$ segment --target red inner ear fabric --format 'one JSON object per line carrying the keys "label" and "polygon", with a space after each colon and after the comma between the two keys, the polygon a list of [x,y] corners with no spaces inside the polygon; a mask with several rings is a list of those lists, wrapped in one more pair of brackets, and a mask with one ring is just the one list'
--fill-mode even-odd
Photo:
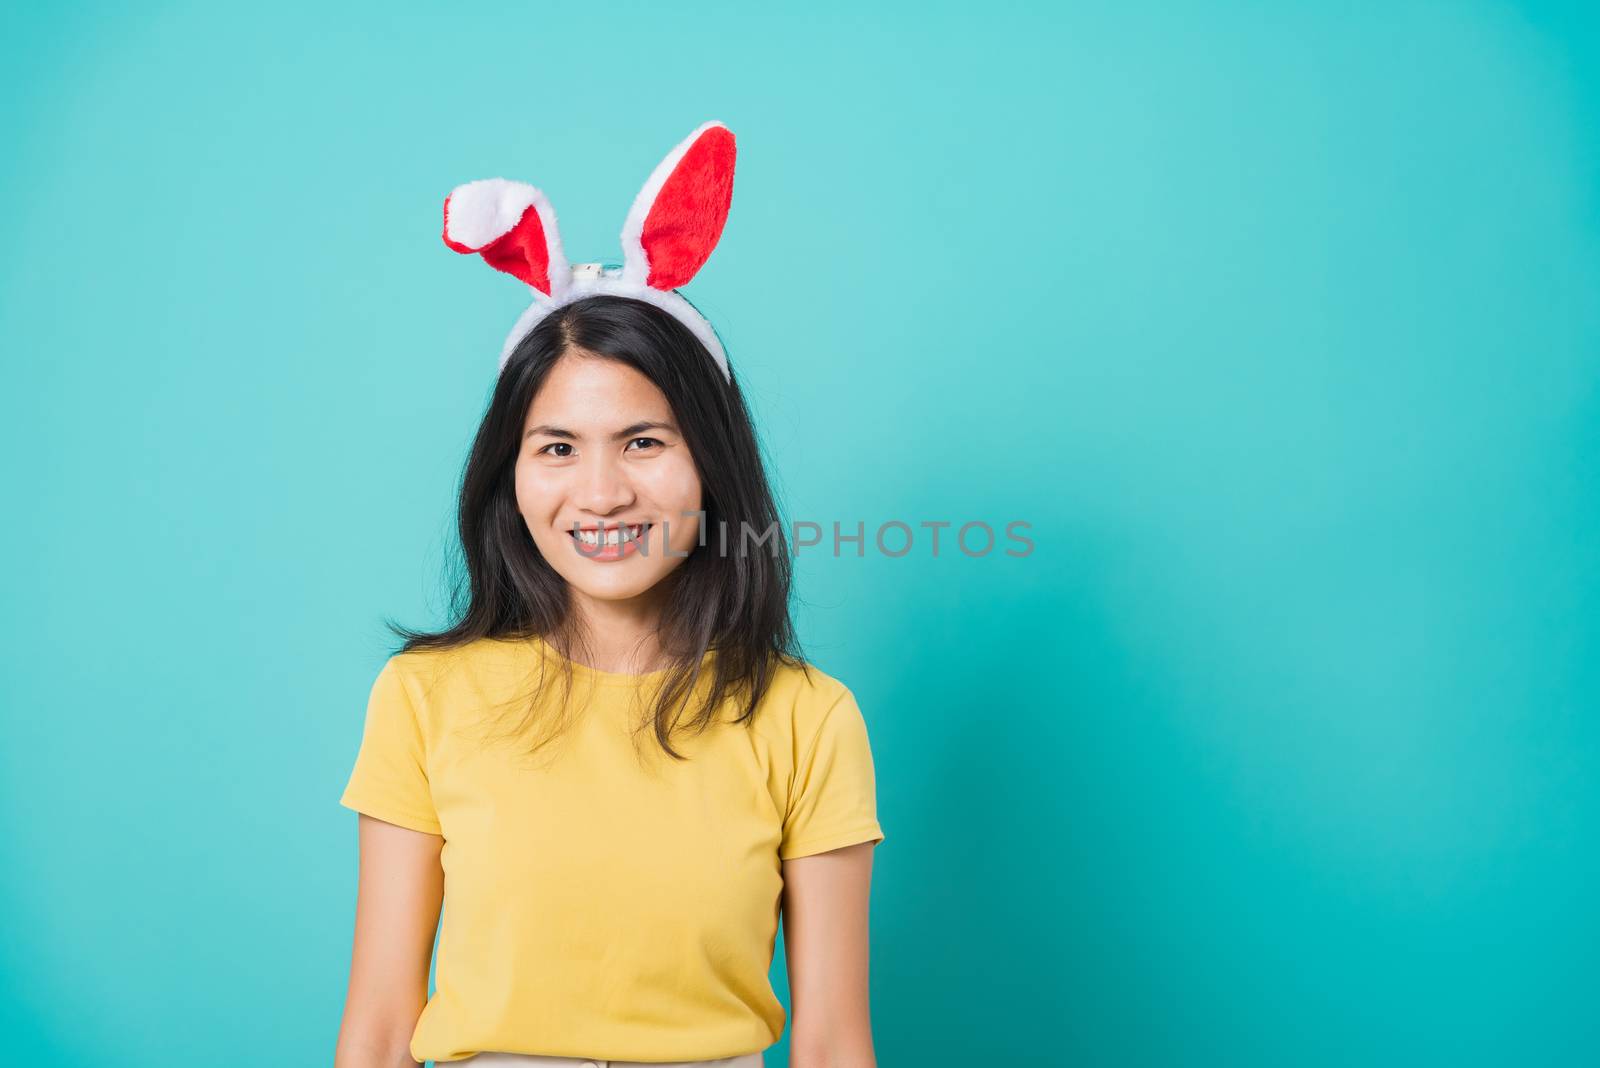
{"label": "red inner ear fabric", "polygon": [[457,252],[478,252],[487,263],[496,269],[514,276],[548,296],[551,292],[547,246],[544,230],[535,205],[529,205],[513,228],[480,249],[474,249],[449,240],[448,231],[449,197],[445,204],[446,229],[444,242]]}
{"label": "red inner ear fabric", "polygon": [[706,262],[720,237],[730,209],[735,158],[735,142],[731,131],[715,126],[704,133],[690,146],[669,176],[650,208],[641,232],[641,243],[651,267],[647,285],[660,289],[672,289],[687,283]]}

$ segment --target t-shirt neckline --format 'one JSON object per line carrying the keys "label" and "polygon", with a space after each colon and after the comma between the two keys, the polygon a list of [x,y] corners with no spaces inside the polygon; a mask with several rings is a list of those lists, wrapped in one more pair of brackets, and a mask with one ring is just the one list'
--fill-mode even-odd
{"label": "t-shirt neckline", "polygon": [[[643,674],[632,674],[604,671],[570,659],[561,654],[543,636],[532,639],[544,657],[560,671],[571,665],[574,678],[586,680],[598,685],[617,688],[634,688],[653,685],[664,679],[671,669],[661,669]],[[714,656],[714,651],[708,650],[706,660]]]}

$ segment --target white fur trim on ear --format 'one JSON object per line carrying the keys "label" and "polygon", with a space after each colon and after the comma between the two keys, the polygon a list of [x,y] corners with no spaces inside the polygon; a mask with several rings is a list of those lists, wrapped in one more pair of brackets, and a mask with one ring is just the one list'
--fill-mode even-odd
{"label": "white fur trim on ear", "polygon": [[723,122],[713,120],[702,124],[676,146],[656,167],[635,199],[625,220],[621,235],[624,260],[622,279],[640,286],[646,285],[650,272],[650,263],[641,243],[644,224],[655,201],[669,177],[688,150],[705,131],[714,127],[727,128]]}
{"label": "white fur trim on ear", "polygon": [[536,208],[544,238],[548,262],[547,271],[554,300],[570,282],[571,272],[563,250],[555,210],[543,192],[528,184],[500,178],[490,178],[467,183],[456,188],[450,195],[444,236],[451,241],[476,251],[485,247],[514,228],[531,205]]}

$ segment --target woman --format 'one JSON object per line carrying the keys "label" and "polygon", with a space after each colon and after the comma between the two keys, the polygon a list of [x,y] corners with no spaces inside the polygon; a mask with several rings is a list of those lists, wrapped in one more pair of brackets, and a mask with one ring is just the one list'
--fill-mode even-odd
{"label": "woman", "polygon": [[[341,803],[360,812],[360,880],[349,991],[335,1057],[338,1068],[462,1061],[480,1067],[661,1064],[754,1068],[790,1022],[790,1064],[872,1065],[866,935],[873,844],[882,839],[863,715],[849,688],[805,662],[791,633],[789,556],[742,393],[697,315],[670,287],[694,273],[720,234],[720,218],[695,228],[702,246],[683,259],[682,204],[726,212],[732,137],[718,123],[701,127],[652,175],[623,232],[630,261],[620,273],[564,263],[551,209],[537,190],[482,186],[487,230],[468,222],[465,189],[447,199],[445,241],[529,282],[540,296],[508,341],[503,367],[470,454],[458,505],[465,574],[453,624],[437,634],[395,627],[405,645],[381,668],[366,713],[361,747]],[[767,981],[782,909],[793,1018],[787,1017]],[[426,996],[441,902],[436,991]],[[676,197],[677,223],[649,206]]]}

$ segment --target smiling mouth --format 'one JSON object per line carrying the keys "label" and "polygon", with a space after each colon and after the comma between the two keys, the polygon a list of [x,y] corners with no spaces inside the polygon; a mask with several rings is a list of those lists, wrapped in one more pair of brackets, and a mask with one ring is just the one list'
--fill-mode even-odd
{"label": "smiling mouth", "polygon": [[569,535],[580,543],[591,547],[610,546],[619,546],[625,538],[631,541],[641,541],[654,524],[646,523],[617,527],[609,527],[603,532],[598,529],[569,531]]}

